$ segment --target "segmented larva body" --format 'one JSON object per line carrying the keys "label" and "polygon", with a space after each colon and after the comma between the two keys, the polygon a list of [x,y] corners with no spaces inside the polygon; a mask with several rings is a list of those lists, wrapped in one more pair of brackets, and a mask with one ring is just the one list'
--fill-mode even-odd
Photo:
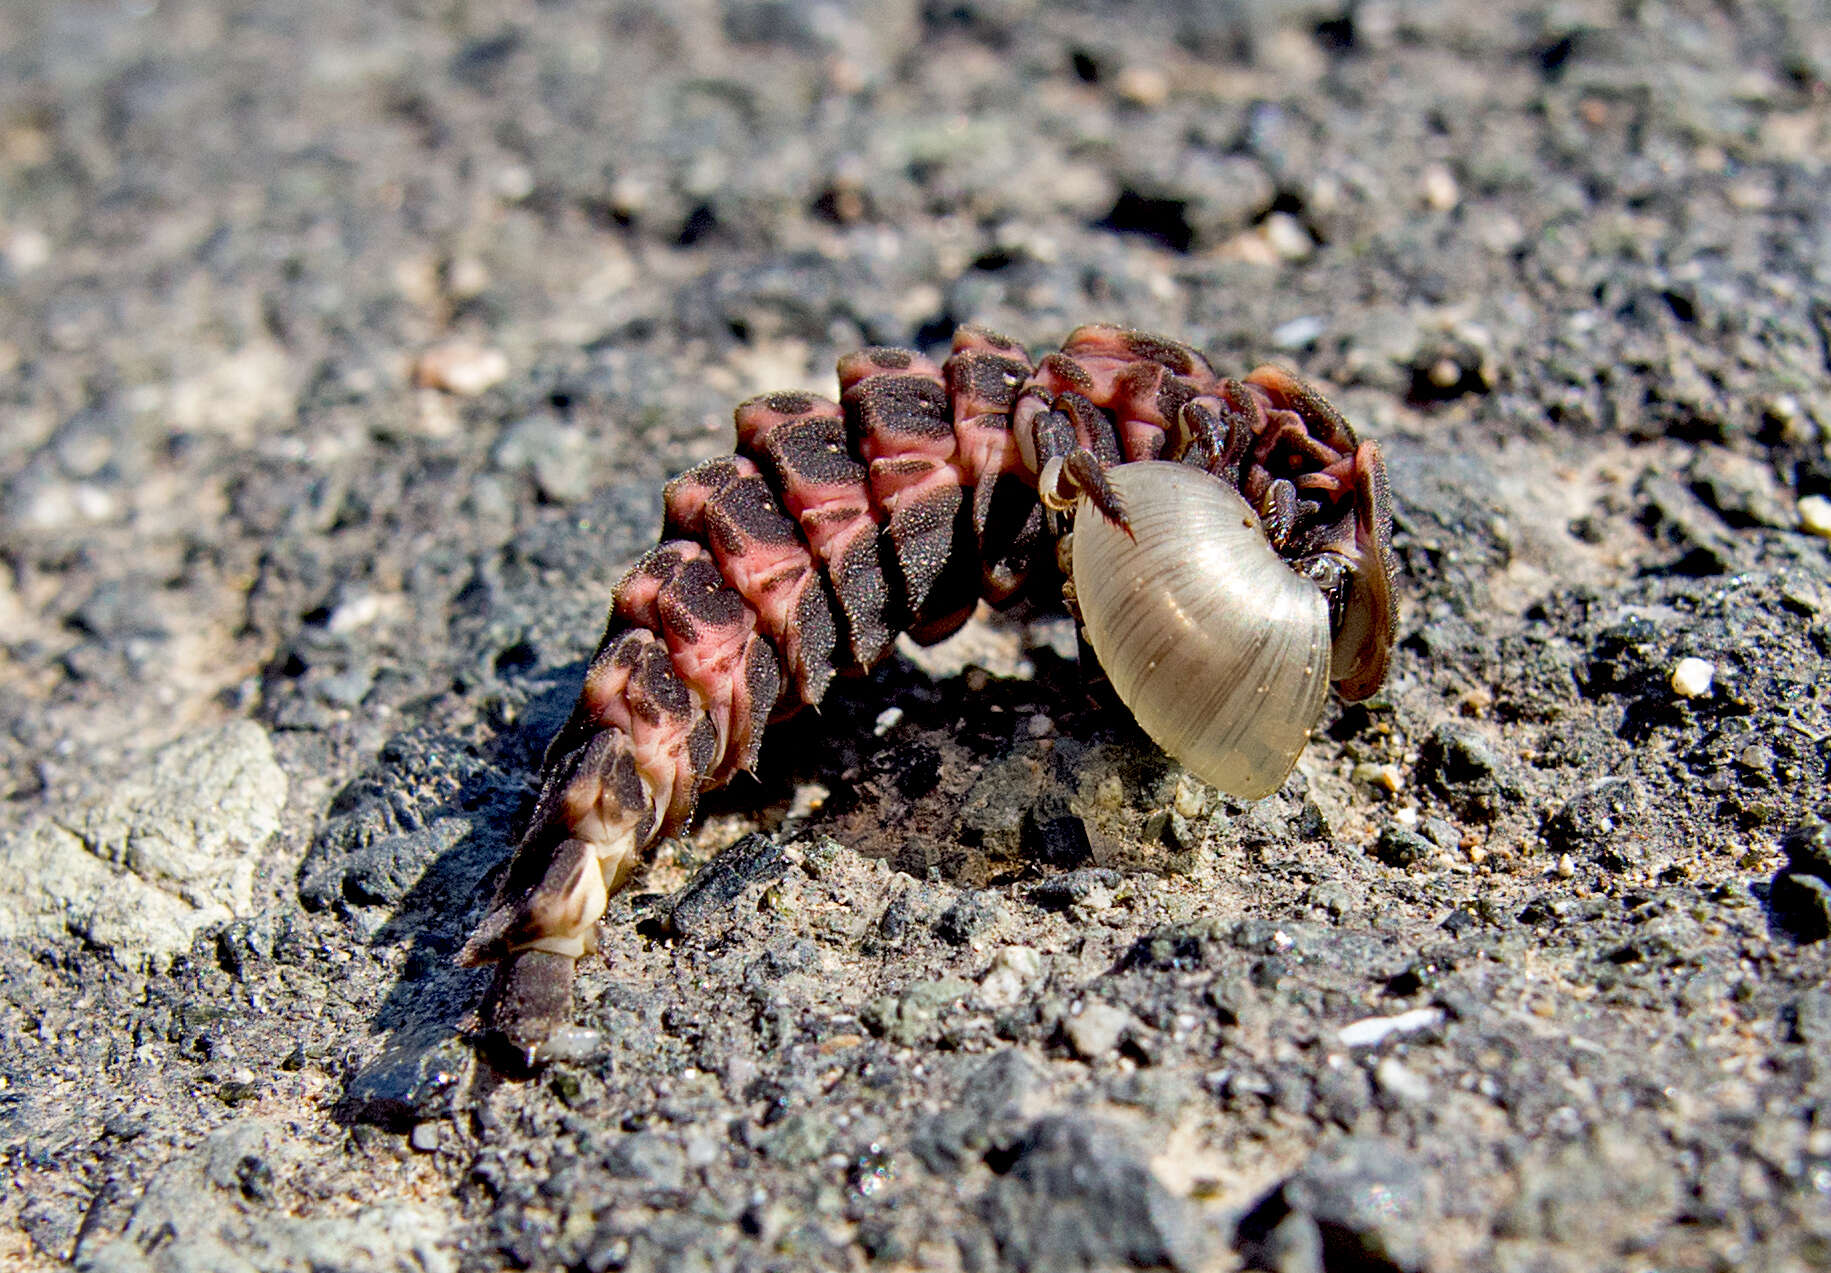
{"label": "segmented larva body", "polygon": [[[1228,502],[1218,516],[1250,530],[1244,579],[1282,573],[1296,643],[1313,647],[1300,676],[1254,687],[1309,713],[1270,764],[1275,787],[1306,740],[1328,678],[1348,697],[1365,697],[1383,680],[1393,621],[1384,472],[1378,456],[1314,390],[1273,367],[1223,381],[1200,355],[1173,341],[1106,325],[1078,328],[1058,351],[1033,362],[1014,341],[970,325],[959,330],[944,365],[909,350],[866,348],[838,360],[839,402],[797,392],[763,395],[736,408],[737,453],[705,462],[666,485],[662,541],[623,577],[572,716],[547,749],[540,799],[488,913],[460,956],[466,964],[503,960],[485,1015],[496,1035],[530,1060],[551,1029],[571,1017],[572,962],[594,948],[594,925],[645,849],[688,822],[700,792],[754,766],[768,721],[823,700],[836,674],[866,671],[887,655],[899,631],[929,643],[957,631],[981,598],[1002,606],[1038,580],[1059,588],[1058,553],[1076,516],[1102,518],[1120,537],[1101,550],[1100,580],[1078,577],[1064,593],[1101,612],[1088,618],[1091,639],[1138,643],[1132,609],[1154,586],[1165,534],[1175,534],[1179,513],[1127,518],[1130,502],[1162,498],[1149,461],[1177,461]],[[1187,721],[1156,728],[1154,711],[1126,701],[1166,746]],[[1109,602],[1106,575],[1130,590]],[[1149,678],[1155,655],[1125,673]]]}

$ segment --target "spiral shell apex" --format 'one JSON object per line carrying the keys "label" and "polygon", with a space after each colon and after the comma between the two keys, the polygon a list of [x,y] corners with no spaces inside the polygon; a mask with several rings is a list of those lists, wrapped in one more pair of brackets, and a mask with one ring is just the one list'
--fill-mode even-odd
{"label": "spiral shell apex", "polygon": [[1194,774],[1230,795],[1247,800],[1268,796],[1281,785],[1309,740],[1329,689],[1331,637],[1327,603],[1316,585],[1294,572],[1270,546],[1252,509],[1233,487],[1190,466],[1159,461],[1119,465],[1106,473],[1127,508],[1132,535],[1113,525],[1083,498],[1076,513],[1072,549],[1073,585],[1089,642],[1123,702],[1150,736]]}

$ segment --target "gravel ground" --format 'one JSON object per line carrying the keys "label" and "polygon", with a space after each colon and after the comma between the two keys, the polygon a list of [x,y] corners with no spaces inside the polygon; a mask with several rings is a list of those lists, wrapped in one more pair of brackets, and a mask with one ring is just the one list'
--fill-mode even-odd
{"label": "gravel ground", "polygon": [[[0,969],[0,1267],[129,1271],[590,1269],[1803,1270],[1831,1266],[1831,720],[1831,13],[1820,0],[1069,2],[635,4],[593,0],[15,0],[0,11]],[[610,908],[567,1055],[530,1081],[494,1075],[465,1041],[483,980],[453,967],[624,566],[653,539],[664,478],[728,447],[730,405],[765,388],[828,387],[834,356],[864,342],[943,347],[954,323],[983,321],[1042,349],[1094,319],[1175,334],[1235,373],[1274,357],[1321,381],[1391,459],[1404,618],[1392,680],[1369,704],[1330,707],[1323,734],[1279,796],[1244,808],[1193,782],[1090,694],[1062,620],[978,623],[773,731],[761,780],[734,786]]]}

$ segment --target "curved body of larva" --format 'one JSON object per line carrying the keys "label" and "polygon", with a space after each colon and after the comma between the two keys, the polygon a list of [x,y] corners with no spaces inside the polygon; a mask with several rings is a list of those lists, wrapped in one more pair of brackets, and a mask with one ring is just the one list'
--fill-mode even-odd
{"label": "curved body of larva", "polygon": [[[737,453],[702,464],[667,484],[662,542],[623,577],[572,716],[547,749],[539,801],[489,911],[459,956],[462,963],[500,962],[484,1015],[495,1043],[530,1063],[553,1028],[570,1018],[574,961],[594,949],[596,921],[648,846],[687,823],[700,792],[754,766],[766,723],[825,696],[835,675],[865,671],[886,656],[898,631],[928,643],[958,630],[981,598],[1001,606],[1038,587],[1060,588],[1122,696],[1148,731],[1200,776],[1245,799],[1276,789],[1303,748],[1331,679],[1344,697],[1365,698],[1383,682],[1395,624],[1384,464],[1317,391],[1274,367],[1223,380],[1189,347],[1118,327],[1088,326],[1034,363],[1017,344],[981,328],[962,327],[944,364],[906,350],[864,349],[839,360],[840,401],[799,393],[766,394],[736,408]],[[1189,695],[1192,682],[1227,681],[1213,694]]]}

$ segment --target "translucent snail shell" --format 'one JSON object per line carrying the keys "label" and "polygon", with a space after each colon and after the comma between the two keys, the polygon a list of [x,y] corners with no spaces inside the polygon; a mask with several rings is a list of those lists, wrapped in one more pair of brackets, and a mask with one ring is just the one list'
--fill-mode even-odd
{"label": "translucent snail shell", "polygon": [[1253,801],[1279,788],[1310,738],[1328,691],[1332,634],[1325,599],[1316,584],[1294,572],[1270,546],[1251,507],[1230,485],[1186,464],[1153,461],[1119,465],[1105,474],[1125,506],[1132,536],[1114,526],[1083,496],[1076,511],[1071,550],[1074,589],[1088,640],[1119,696],[1149,735],[1192,773],[1231,796]]}

